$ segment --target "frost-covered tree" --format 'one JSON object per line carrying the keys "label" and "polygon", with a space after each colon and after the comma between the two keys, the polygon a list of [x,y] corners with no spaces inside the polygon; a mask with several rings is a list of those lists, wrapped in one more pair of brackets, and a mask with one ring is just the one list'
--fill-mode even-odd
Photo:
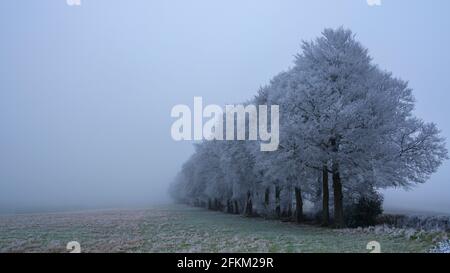
{"label": "frost-covered tree", "polygon": [[[366,49],[356,39],[351,31],[340,28],[336,30],[326,29],[321,37],[312,42],[303,42],[303,52],[297,56],[295,66],[292,70],[293,76],[289,77],[291,90],[286,97],[286,104],[292,114],[292,120],[298,120],[298,127],[304,132],[299,134],[310,147],[311,159],[306,163],[315,168],[326,167],[332,176],[335,224],[339,227],[344,225],[343,204],[343,186],[351,188],[353,183],[370,183],[367,188],[387,186],[385,177],[391,179],[391,184],[396,183],[403,185],[422,181],[437,168],[446,156],[446,152],[443,142],[434,126],[420,123],[412,116],[413,98],[406,83],[393,77],[390,73],[383,72],[374,64]],[[413,152],[414,156],[405,154],[405,151]],[[391,163],[390,169],[386,169],[387,162]],[[392,180],[394,174],[397,174],[396,180]]]}
{"label": "frost-covered tree", "polygon": [[[341,28],[324,30],[321,37],[311,42],[304,42],[292,68],[279,74],[266,86],[262,88],[250,103],[280,106],[280,142],[278,151],[260,152],[258,143],[247,141],[215,141],[198,144],[194,155],[186,162],[171,189],[173,196],[181,201],[192,204],[206,204],[217,209],[226,204],[227,210],[250,215],[254,213],[267,214],[274,211],[277,216],[290,216],[291,203],[295,202],[296,221],[302,221],[304,199],[315,202],[320,192],[322,201],[322,221],[326,226],[329,221],[329,197],[333,197],[335,227],[344,227],[344,198],[348,202],[373,193],[375,189],[391,187],[410,187],[417,183],[424,183],[448,156],[444,141],[435,124],[425,122],[414,116],[414,97],[406,82],[381,69],[374,64],[366,49],[355,38],[351,31]],[[332,191],[328,190],[330,176]]]}

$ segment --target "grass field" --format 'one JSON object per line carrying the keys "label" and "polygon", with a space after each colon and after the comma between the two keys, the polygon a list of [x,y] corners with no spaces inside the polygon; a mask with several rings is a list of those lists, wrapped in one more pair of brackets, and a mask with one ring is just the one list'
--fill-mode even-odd
{"label": "grass field", "polygon": [[363,233],[349,234],[335,230],[257,218],[248,218],[178,205],[172,205],[139,210],[118,210],[44,214],[12,215],[0,216],[0,252],[68,252],[65,245],[70,241],[79,241],[82,252],[369,252],[366,248],[367,243],[374,240],[380,243],[382,252],[426,252],[431,246],[431,242],[408,240],[402,237],[393,238],[387,236]]}

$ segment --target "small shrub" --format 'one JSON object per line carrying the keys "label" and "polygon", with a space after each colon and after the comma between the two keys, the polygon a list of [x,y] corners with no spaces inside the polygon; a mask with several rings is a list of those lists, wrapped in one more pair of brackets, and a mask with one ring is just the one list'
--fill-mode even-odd
{"label": "small shrub", "polygon": [[356,203],[347,206],[346,211],[346,222],[349,227],[363,227],[372,226],[376,225],[377,221],[377,217],[383,213],[382,205],[383,201],[383,197],[379,194],[376,193],[370,196],[364,196],[360,197]]}

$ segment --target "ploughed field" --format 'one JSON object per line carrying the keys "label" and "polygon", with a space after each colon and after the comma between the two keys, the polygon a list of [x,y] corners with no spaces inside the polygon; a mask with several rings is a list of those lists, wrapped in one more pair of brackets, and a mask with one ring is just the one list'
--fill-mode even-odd
{"label": "ploughed field", "polygon": [[369,241],[376,241],[380,243],[382,252],[426,252],[433,246],[431,242],[359,232],[346,232],[320,227],[255,218],[250,218],[179,205],[170,205],[136,210],[113,210],[61,213],[6,215],[0,216],[0,252],[69,252],[65,247],[70,240],[79,242],[82,252],[370,252],[366,248]]}

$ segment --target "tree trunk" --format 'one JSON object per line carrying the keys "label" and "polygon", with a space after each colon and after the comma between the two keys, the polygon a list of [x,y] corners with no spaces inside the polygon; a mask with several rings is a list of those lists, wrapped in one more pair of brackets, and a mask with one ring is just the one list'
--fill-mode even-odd
{"label": "tree trunk", "polygon": [[341,228],[345,227],[344,215],[343,210],[343,202],[342,185],[340,176],[337,163],[333,163],[333,169],[332,178],[333,182],[334,204],[334,224],[336,228]]}
{"label": "tree trunk", "polygon": [[247,195],[245,211],[245,215],[248,216],[252,216],[253,214],[252,209],[253,209],[251,196],[251,192],[249,191],[248,190]]}
{"label": "tree trunk", "polygon": [[239,210],[238,201],[236,200],[234,200],[234,212],[235,214],[239,214]]}
{"label": "tree trunk", "polygon": [[276,215],[279,219],[281,211],[280,202],[280,191],[281,193],[280,187],[276,186],[275,190],[275,194],[276,210],[275,208]]}
{"label": "tree trunk", "polygon": [[232,201],[228,199],[227,202],[227,213],[231,213],[229,214],[233,213],[232,202]]}
{"label": "tree trunk", "polygon": [[215,208],[213,209],[217,210],[221,210],[221,204],[217,198],[215,198],[214,201],[214,206]]}
{"label": "tree trunk", "polygon": [[301,189],[300,187],[295,187],[296,208],[296,219],[297,223],[301,223],[303,220],[303,202],[302,198]]}
{"label": "tree trunk", "polygon": [[328,173],[327,166],[323,166],[322,177],[322,196],[323,194],[322,201],[322,225],[324,226],[328,226],[329,224],[329,192],[328,177]]}
{"label": "tree trunk", "polygon": [[265,190],[265,194],[264,203],[266,207],[266,209],[269,205],[270,201],[270,189],[268,186]]}

